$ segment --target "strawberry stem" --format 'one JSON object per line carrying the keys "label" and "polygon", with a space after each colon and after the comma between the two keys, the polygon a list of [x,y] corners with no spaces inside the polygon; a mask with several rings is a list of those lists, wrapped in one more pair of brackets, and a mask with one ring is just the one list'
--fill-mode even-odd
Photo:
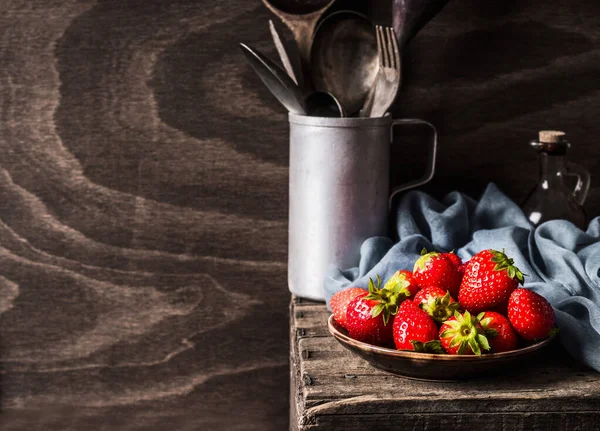
{"label": "strawberry stem", "polygon": [[399,276],[397,281],[389,286],[386,284],[385,288],[381,288],[381,277],[377,275],[377,284],[369,277],[368,294],[363,298],[370,300],[378,301],[371,311],[371,316],[374,318],[380,315],[382,316],[384,324],[387,324],[391,316],[397,313],[400,303],[410,295],[407,287],[410,283],[405,279],[404,275]]}
{"label": "strawberry stem", "polygon": [[445,352],[443,349],[439,340],[434,340],[423,343],[421,341],[411,340],[410,342],[412,345],[415,352],[428,353],[444,354]]}
{"label": "strawberry stem", "polygon": [[513,279],[517,278],[518,282],[522,285],[524,282],[524,275],[514,264],[514,260],[506,255],[503,250],[502,252],[494,250],[490,250],[493,256],[491,261],[497,264],[494,268],[494,271],[499,271],[506,270],[509,278]]}
{"label": "strawberry stem", "polygon": [[[416,261],[413,270],[414,271],[418,270],[416,269],[424,270],[428,262],[434,257],[438,256],[440,254],[436,252],[429,252],[425,254],[422,254]],[[427,250],[423,249],[423,251]]]}
{"label": "strawberry stem", "polygon": [[457,310],[454,315],[456,320],[447,321],[443,324],[450,326],[440,334],[440,338],[450,338],[449,348],[458,346],[457,355],[465,354],[470,348],[473,353],[479,356],[482,354],[481,349],[490,350],[490,346],[483,330],[479,325],[479,316],[473,316],[467,311],[461,315]]}
{"label": "strawberry stem", "polygon": [[425,302],[420,304],[421,308],[425,311],[437,322],[443,322],[452,317],[459,307],[459,302],[454,302],[450,303],[450,294],[448,291],[444,297],[438,297],[428,296]]}

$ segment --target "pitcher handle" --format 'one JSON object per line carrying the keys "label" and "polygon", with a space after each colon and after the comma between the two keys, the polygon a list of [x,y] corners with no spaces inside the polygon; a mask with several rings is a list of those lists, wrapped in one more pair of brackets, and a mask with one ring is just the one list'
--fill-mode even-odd
{"label": "pitcher handle", "polygon": [[[418,119],[397,119],[392,122],[391,129],[392,137],[394,127],[403,125],[418,124],[427,126],[433,131],[433,139],[431,140],[428,155],[428,167],[424,175],[420,178],[396,187],[392,188],[388,202],[391,209],[392,205],[393,199],[398,193],[427,183],[433,178],[435,172],[435,168],[437,148],[437,129],[430,123],[426,121]],[[391,140],[393,144],[393,138]]]}
{"label": "pitcher handle", "polygon": [[576,201],[579,205],[583,205],[587,196],[589,190],[590,184],[590,174],[587,169],[582,166],[572,162],[566,162],[567,171],[567,175],[576,177],[577,182],[573,191],[573,196]]}

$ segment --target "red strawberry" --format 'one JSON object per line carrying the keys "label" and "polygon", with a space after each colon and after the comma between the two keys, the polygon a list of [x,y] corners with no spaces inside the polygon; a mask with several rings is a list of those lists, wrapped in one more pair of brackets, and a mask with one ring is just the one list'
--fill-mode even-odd
{"label": "red strawberry", "polygon": [[388,343],[392,338],[392,321],[384,323],[382,314],[377,314],[375,317],[373,311],[380,303],[380,301],[365,299],[370,293],[366,292],[357,296],[349,303],[347,311],[346,327],[350,336],[354,339],[377,345],[382,345]]}
{"label": "red strawberry", "polygon": [[[418,305],[419,305],[425,302],[430,298],[435,298],[437,297],[442,298],[448,293],[448,291],[437,286],[430,286],[423,289],[422,288],[412,300]],[[456,302],[451,298],[450,298],[451,302]]]}
{"label": "red strawberry", "polygon": [[445,256],[458,268],[461,266],[463,262],[462,261],[458,255],[457,256],[454,252],[451,252],[447,253],[441,253]]}
{"label": "red strawberry", "polygon": [[475,354],[481,355],[481,349],[490,350],[490,347],[484,331],[479,322],[479,316],[474,317],[467,310],[462,316],[459,312],[455,312],[454,316],[444,322],[440,328],[440,336],[441,345],[448,354],[469,355]]}
{"label": "red strawberry", "polygon": [[443,353],[438,337],[438,332],[436,324],[429,315],[419,308],[417,304],[410,300],[405,300],[401,305],[394,319],[393,330],[393,334],[395,345],[398,350],[411,350],[432,353]]}
{"label": "red strawberry", "polygon": [[455,311],[459,309],[459,304],[451,297],[449,292],[436,286],[430,286],[419,291],[413,301],[418,305],[437,322],[442,322],[453,316]]}
{"label": "red strawberry", "polygon": [[491,352],[498,353],[508,351],[515,350],[517,346],[517,336],[508,319],[504,316],[496,312],[490,311],[484,312],[480,323],[484,330],[491,348]]}
{"label": "red strawberry", "polygon": [[458,296],[458,300],[463,308],[473,313],[491,309],[507,301],[511,293],[523,280],[523,275],[519,269],[513,265],[514,261],[501,252],[493,250],[484,250],[473,256],[467,265]]}
{"label": "red strawberry", "polygon": [[448,252],[450,253],[442,253],[449,259],[449,261],[450,259],[457,269],[460,275],[461,281],[464,274],[465,265],[460,258],[460,257],[453,252]]}
{"label": "red strawberry", "polygon": [[349,303],[357,296],[360,294],[367,293],[365,289],[360,288],[356,287],[350,287],[335,293],[330,300],[330,307],[334,315],[334,318],[341,327],[346,328],[346,314]]}
{"label": "red strawberry", "polygon": [[376,286],[370,278],[368,291],[360,294],[350,301],[347,308],[346,317],[346,327],[350,336],[356,340],[378,345],[383,345],[389,343],[393,340],[392,326],[393,322],[393,316],[397,313],[399,302],[405,298],[407,291],[401,287],[401,283],[394,288],[386,289],[381,288],[381,279],[377,275],[377,284]]}
{"label": "red strawberry", "polygon": [[[389,289],[395,287],[398,283],[402,283],[402,287],[407,289],[412,299],[420,289],[420,288],[413,276],[412,272],[408,270],[398,270],[385,284],[383,289]],[[408,282],[408,284],[405,283]]]}
{"label": "red strawberry", "polygon": [[517,333],[525,340],[539,340],[544,339],[550,336],[553,330],[555,322],[555,314],[553,309],[549,302],[542,296],[531,290],[522,288],[518,288],[511,293],[508,303],[508,319]]}
{"label": "red strawberry", "polygon": [[461,276],[456,267],[449,258],[440,253],[434,252],[423,254],[416,262],[413,271],[413,277],[421,288],[432,286],[437,286],[449,291],[452,296],[457,297],[461,281]]}

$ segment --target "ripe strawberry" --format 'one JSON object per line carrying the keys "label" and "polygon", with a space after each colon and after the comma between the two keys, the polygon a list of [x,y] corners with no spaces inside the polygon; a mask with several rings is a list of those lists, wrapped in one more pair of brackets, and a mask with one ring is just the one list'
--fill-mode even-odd
{"label": "ripe strawberry", "polygon": [[449,291],[452,296],[457,297],[461,281],[461,277],[457,268],[451,260],[443,254],[435,252],[431,252],[422,255],[415,263],[413,271],[413,277],[421,288],[432,286],[437,286]]}
{"label": "ripe strawberry", "polygon": [[[398,283],[402,283],[402,287],[407,289],[411,298],[412,299],[420,289],[420,288],[413,276],[412,272],[408,270],[399,270],[384,284],[384,289],[394,288]],[[408,282],[408,284],[405,283]]]}
{"label": "ripe strawberry", "polygon": [[334,315],[334,318],[338,324],[342,327],[346,329],[346,314],[349,303],[357,296],[360,294],[367,293],[364,289],[356,287],[350,287],[335,293],[330,300],[330,307]]}
{"label": "ripe strawberry", "polygon": [[381,278],[377,275],[377,286],[370,278],[368,291],[360,294],[350,301],[347,308],[346,317],[346,327],[350,336],[356,340],[378,345],[383,345],[391,342],[393,338],[392,328],[393,322],[393,316],[397,313],[399,304],[406,296],[406,289],[402,288],[402,283],[390,289],[381,289]]}
{"label": "ripe strawberry", "polygon": [[465,267],[460,257],[453,252],[448,252],[450,253],[442,253],[449,259],[449,261],[450,259],[457,269],[459,273],[461,281],[464,274],[464,271]]}
{"label": "ripe strawberry", "polygon": [[448,354],[469,355],[476,354],[481,355],[481,349],[490,350],[490,346],[484,331],[479,322],[479,316],[472,316],[467,310],[462,316],[459,312],[455,312],[454,316],[444,322],[440,328],[440,336],[441,345]]}
{"label": "ripe strawberry", "polygon": [[445,256],[458,268],[462,265],[463,262],[462,261],[458,255],[457,255],[453,252],[450,252],[446,253],[441,253]]}
{"label": "ripe strawberry", "polygon": [[513,265],[514,261],[501,252],[489,249],[482,251],[473,256],[467,265],[458,296],[458,300],[463,308],[473,313],[491,309],[507,301],[511,293],[523,280],[523,275],[519,269]]}
{"label": "ripe strawberry", "polygon": [[419,291],[413,301],[418,305],[437,322],[442,322],[453,316],[455,311],[459,309],[459,304],[451,297],[449,292],[436,286],[430,286]]}
{"label": "ripe strawberry", "polygon": [[438,332],[436,324],[429,315],[419,308],[417,304],[410,300],[405,300],[401,305],[394,319],[393,330],[393,334],[395,345],[398,350],[412,350],[421,352],[436,353],[443,353],[438,337]]}
{"label": "ripe strawberry", "polygon": [[[419,305],[425,302],[430,298],[438,298],[436,297],[442,298],[448,293],[448,291],[437,286],[429,286],[419,291],[412,300],[418,305]],[[450,296],[451,303],[455,302]]]}
{"label": "ripe strawberry", "polygon": [[484,330],[491,348],[491,352],[498,353],[513,350],[515,350],[517,346],[517,336],[508,319],[504,316],[496,312],[490,311],[484,312],[480,323]]}
{"label": "ripe strawberry", "polygon": [[549,302],[543,297],[535,292],[524,288],[518,288],[512,292],[508,302],[508,319],[517,333],[525,340],[539,340],[544,339],[550,336],[553,330],[555,322],[555,314],[553,309]]}

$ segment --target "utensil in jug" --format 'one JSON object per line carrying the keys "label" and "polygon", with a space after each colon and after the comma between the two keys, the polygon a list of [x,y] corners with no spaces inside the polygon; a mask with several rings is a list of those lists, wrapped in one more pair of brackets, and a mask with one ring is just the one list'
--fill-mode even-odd
{"label": "utensil in jug", "polygon": [[[581,229],[585,229],[587,225],[587,218],[582,205],[586,199],[590,184],[590,173],[581,166],[566,160],[566,154],[571,145],[566,139],[565,133],[560,131],[540,131],[538,140],[531,141],[531,145],[538,153],[538,164],[539,168],[538,183],[526,199],[522,206],[523,211],[533,225],[538,225],[546,221],[554,219],[564,219],[570,221]],[[570,188],[565,180],[572,176],[575,180],[575,187]]]}
{"label": "utensil in jug", "polygon": [[301,58],[304,64],[308,66],[310,59],[311,44],[316,26],[319,20],[328,8],[333,4],[335,0],[312,0],[308,1],[294,0],[262,0],[266,7],[273,13],[281,19],[292,32],[300,53]]}
{"label": "utensil in jug", "polygon": [[449,0],[393,0],[392,6],[393,26],[398,39],[398,44],[401,51],[408,42],[434,17],[442,10]]}
{"label": "utensil in jug", "polygon": [[337,98],[349,116],[359,111],[363,105],[377,75],[379,66],[375,28],[369,19],[363,15],[353,11],[338,11],[328,16],[320,23],[315,31],[313,42],[310,67],[316,90],[329,92]]}
{"label": "utensil in jug", "polygon": [[344,109],[334,96],[325,92],[306,92],[306,90],[297,86],[295,82],[275,63],[255,49],[245,44],[241,43],[240,45],[250,64],[266,86],[271,92],[290,113],[301,115],[319,116],[328,117],[343,117],[345,114]]}
{"label": "utensil in jug", "polygon": [[362,117],[379,117],[385,114],[396,98],[401,82],[401,58],[397,40],[394,30],[390,27],[386,27],[376,26],[377,42],[377,48],[380,65],[375,81],[359,114]]}
{"label": "utensil in jug", "polygon": [[250,47],[240,42],[240,46],[250,65],[270,91],[289,112],[300,115],[307,115],[304,103],[305,96],[301,90],[291,78],[275,63],[255,49]]}
{"label": "utensil in jug", "polygon": [[305,99],[305,104],[308,115],[318,117],[345,117],[346,115],[343,107],[335,97],[329,93],[320,91],[316,91],[309,94]]}
{"label": "utensil in jug", "polygon": [[269,20],[269,27],[273,41],[283,66],[290,77],[299,87],[304,87],[304,82],[301,61],[296,49],[292,45],[287,43],[285,39],[280,36],[280,34],[272,20]]}

